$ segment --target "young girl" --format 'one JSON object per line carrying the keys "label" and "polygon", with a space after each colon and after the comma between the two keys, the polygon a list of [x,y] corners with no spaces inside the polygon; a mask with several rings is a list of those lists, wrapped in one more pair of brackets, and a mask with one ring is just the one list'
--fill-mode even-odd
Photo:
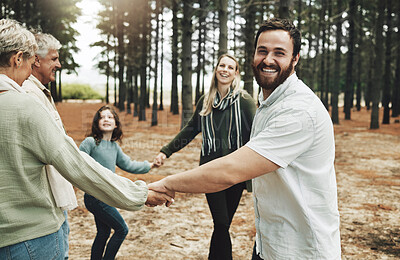
{"label": "young girl", "polygon": [[[123,170],[135,174],[146,173],[153,167],[153,163],[147,161],[141,162],[133,161],[126,155],[122,151],[116,141],[120,141],[122,137],[122,131],[120,122],[117,114],[111,107],[106,105],[100,108],[96,113],[93,120],[91,132],[87,138],[82,142],[79,148],[88,154],[103,166],[114,172],[116,165]],[[106,204],[85,192],[84,201],[86,207],[94,216],[97,232],[91,251],[91,260],[104,259],[114,259],[118,251],[128,232],[128,227],[117,209]],[[114,229],[114,233],[107,245],[105,252],[104,250],[112,229]]]}
{"label": "young girl", "polygon": [[[154,161],[158,165],[162,165],[165,159],[186,146],[195,136],[201,132],[203,137],[201,154],[200,159],[200,165],[221,157],[226,155],[236,150],[246,143],[250,137],[252,123],[256,108],[255,102],[251,96],[245,91],[240,88],[240,78],[239,65],[235,57],[227,54],[224,54],[219,57],[217,65],[214,69],[213,75],[209,91],[198,101],[195,112],[189,122],[171,142],[162,148]],[[240,183],[220,192],[206,194],[207,200],[213,220],[214,228],[210,243],[209,258],[211,260],[232,259],[232,246],[229,231],[232,220],[241,198],[243,189],[246,187],[245,183]],[[250,185],[247,185],[247,189],[250,190]]]}

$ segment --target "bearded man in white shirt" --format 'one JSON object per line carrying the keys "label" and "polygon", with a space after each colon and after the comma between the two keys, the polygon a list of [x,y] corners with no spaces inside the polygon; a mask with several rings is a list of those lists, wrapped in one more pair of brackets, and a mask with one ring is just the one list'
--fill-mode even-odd
{"label": "bearded man in white shirt", "polygon": [[252,260],[295,259],[340,259],[341,255],[336,177],[334,168],[335,150],[333,127],[329,114],[320,100],[297,76],[294,69],[300,58],[301,35],[297,28],[289,20],[273,18],[260,25],[255,41],[255,48],[252,67],[257,82],[262,89],[259,96],[260,105],[254,118],[250,140],[246,145],[228,155],[191,170],[170,176],[149,185],[149,189],[161,192],[173,192],[210,193],[225,189],[237,183],[252,179],[255,211],[256,239]]}

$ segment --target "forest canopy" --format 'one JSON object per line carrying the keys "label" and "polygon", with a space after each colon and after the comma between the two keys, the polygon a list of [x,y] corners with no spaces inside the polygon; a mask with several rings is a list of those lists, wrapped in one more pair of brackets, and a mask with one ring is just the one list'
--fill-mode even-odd
{"label": "forest canopy", "polygon": [[[146,120],[145,110],[152,103],[152,125],[157,125],[157,111],[164,109],[164,80],[168,78],[171,82],[170,111],[174,114],[182,113],[182,126],[189,120],[193,110],[193,105],[208,88],[206,77],[210,75],[219,55],[227,52],[235,55],[240,62],[242,83],[246,91],[255,96],[259,90],[253,83],[251,64],[254,50],[254,35],[262,21],[271,17],[290,18],[302,32],[302,49],[296,71],[298,75],[320,98],[331,114],[333,123],[339,124],[339,112],[345,113],[345,119],[351,119],[351,110],[360,110],[363,105],[371,111],[371,129],[378,128],[380,123],[389,124],[391,117],[398,117],[400,112],[400,2],[392,0],[273,0],[269,1],[227,0],[210,1],[176,0],[98,0],[103,7],[96,17],[102,40],[90,44],[101,48],[97,62],[97,71],[107,76],[105,102],[110,102],[110,89],[114,87],[112,99],[120,111],[131,113],[140,120]],[[60,54],[62,69],[69,73],[74,73],[79,65],[74,61],[73,54],[77,53],[76,38],[79,34],[79,29],[73,27],[82,11],[75,5],[83,0],[36,0],[32,1],[14,0],[3,0],[0,4],[1,17],[15,19],[30,28],[54,35],[63,45]],[[50,86],[56,101],[62,100],[61,84],[62,80],[60,71],[57,83]],[[164,66],[168,63],[171,68],[166,77]],[[383,118],[379,119],[379,107],[384,109]],[[115,79],[113,87],[110,83],[111,78]]]}

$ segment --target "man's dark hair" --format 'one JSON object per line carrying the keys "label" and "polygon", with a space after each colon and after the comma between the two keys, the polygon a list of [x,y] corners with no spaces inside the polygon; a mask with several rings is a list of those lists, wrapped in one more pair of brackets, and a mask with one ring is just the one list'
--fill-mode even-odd
{"label": "man's dark hair", "polygon": [[271,19],[265,21],[260,27],[256,35],[254,46],[256,50],[257,46],[258,39],[261,33],[265,31],[272,30],[283,30],[288,32],[290,36],[290,37],[293,41],[293,57],[294,57],[300,52],[301,42],[301,34],[300,32],[294,25],[290,20],[286,19],[275,18],[271,18]]}

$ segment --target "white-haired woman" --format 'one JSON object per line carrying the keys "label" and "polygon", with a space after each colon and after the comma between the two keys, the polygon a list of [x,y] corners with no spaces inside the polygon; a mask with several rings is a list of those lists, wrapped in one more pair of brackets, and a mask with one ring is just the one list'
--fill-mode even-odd
{"label": "white-haired woman", "polygon": [[21,85],[30,75],[35,53],[37,46],[34,36],[17,22],[9,19],[0,19],[0,26],[0,144],[0,259],[28,259],[32,260],[51,259],[64,260],[65,252],[63,229],[61,227],[65,220],[63,212],[55,203],[45,171],[45,165],[52,165],[69,181],[74,185],[110,205],[129,210],[137,210],[143,207],[145,203],[149,205],[159,205],[171,200],[167,195],[150,192],[143,181],[134,182],[116,175],[96,162],[87,154],[80,152],[73,140],[67,136],[57,125],[55,120],[45,107],[34,98],[24,92]]}
{"label": "white-haired woman", "polygon": [[[198,133],[202,132],[203,139],[200,160],[200,165],[215,159],[226,155],[236,150],[246,143],[250,137],[252,123],[256,108],[255,102],[249,94],[240,88],[240,78],[239,65],[235,57],[227,54],[224,54],[219,57],[217,65],[214,70],[209,92],[199,99],[194,114],[188,123],[172,141],[161,149],[161,151],[154,160],[155,163],[161,165],[165,159],[181,149],[191,142]],[[220,192],[214,193],[206,194],[207,201],[213,218],[214,228],[210,244],[209,259],[232,259],[232,246],[229,231],[230,225],[239,203],[243,190],[246,186],[245,183],[240,183]],[[249,191],[250,186],[247,185]]]}

